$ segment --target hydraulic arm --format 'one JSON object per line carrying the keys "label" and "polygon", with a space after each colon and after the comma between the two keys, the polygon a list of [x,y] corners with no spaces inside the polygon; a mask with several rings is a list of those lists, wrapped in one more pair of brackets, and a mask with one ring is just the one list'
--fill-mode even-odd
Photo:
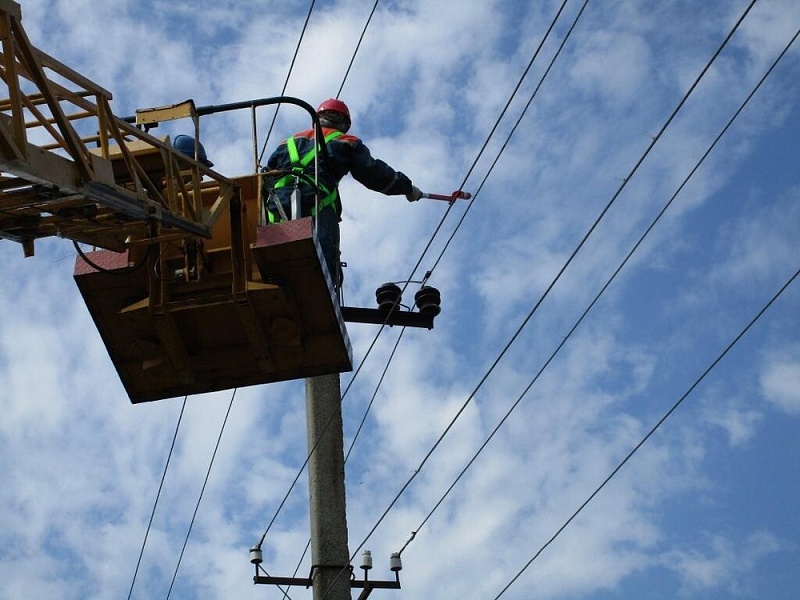
{"label": "hydraulic arm", "polygon": [[157,138],[113,115],[110,108],[111,93],[31,45],[21,24],[21,7],[10,0],[0,0],[0,80],[0,142],[0,237],[20,242],[27,257],[34,253],[34,240],[53,235],[117,251],[143,245],[190,237],[210,238],[212,226],[226,208],[235,191],[234,183],[172,147],[168,138]]}

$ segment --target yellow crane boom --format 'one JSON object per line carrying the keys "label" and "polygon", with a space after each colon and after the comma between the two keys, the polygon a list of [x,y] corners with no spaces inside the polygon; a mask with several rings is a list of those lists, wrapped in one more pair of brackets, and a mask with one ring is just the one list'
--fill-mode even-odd
{"label": "yellow crane boom", "polygon": [[111,93],[34,47],[22,27],[20,5],[10,0],[0,0],[0,40],[2,44],[0,97],[6,96],[0,103],[0,237],[22,243],[26,255],[33,255],[35,239],[55,235],[119,252],[135,244],[192,236],[208,238],[216,221],[234,195],[234,183],[172,147],[167,137],[159,139],[113,115],[110,107]]}

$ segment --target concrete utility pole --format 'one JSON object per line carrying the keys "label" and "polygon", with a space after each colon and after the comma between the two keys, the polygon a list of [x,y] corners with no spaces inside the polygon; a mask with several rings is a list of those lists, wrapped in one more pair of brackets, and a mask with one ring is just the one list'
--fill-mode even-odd
{"label": "concrete utility pole", "polygon": [[343,428],[341,405],[340,375],[337,374],[306,378],[307,440],[310,457],[308,468],[309,475],[310,521],[313,574],[313,600],[351,600],[351,592],[344,475]]}

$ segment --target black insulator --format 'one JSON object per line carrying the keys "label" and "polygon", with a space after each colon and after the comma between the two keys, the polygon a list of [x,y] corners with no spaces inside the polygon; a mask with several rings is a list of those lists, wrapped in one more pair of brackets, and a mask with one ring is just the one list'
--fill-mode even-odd
{"label": "black insulator", "polygon": [[400,305],[402,295],[402,291],[400,287],[393,283],[385,283],[376,290],[376,299],[380,310],[390,311],[394,307]]}
{"label": "black insulator", "polygon": [[441,296],[438,289],[428,286],[424,286],[415,293],[415,303],[418,308],[420,313],[426,315],[435,316],[439,314],[441,310]]}

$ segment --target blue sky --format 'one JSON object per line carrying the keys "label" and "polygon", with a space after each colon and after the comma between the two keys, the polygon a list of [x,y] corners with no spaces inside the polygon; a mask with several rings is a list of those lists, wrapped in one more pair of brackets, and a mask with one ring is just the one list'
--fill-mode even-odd
{"label": "blue sky", "polygon": [[[442,291],[443,309],[434,330],[406,330],[377,393],[376,389],[400,330],[386,329],[364,361],[377,329],[363,324],[348,327],[359,372],[343,401],[346,444],[376,396],[346,468],[350,552],[364,543],[376,559],[372,578],[389,578],[388,557],[420,529],[403,553],[402,591],[374,591],[382,598],[547,599],[689,598],[794,598],[800,583],[800,468],[800,281],[790,285],[593,500],[537,557],[537,553],[670,408],[683,396],[800,267],[800,108],[800,48],[794,44],[691,178],[680,186],[800,27],[800,15],[793,0],[758,0],[666,129],[662,128],[747,7],[749,1],[589,2],[502,154],[501,149],[583,3],[570,0],[483,153],[478,154],[562,2],[380,1],[341,94],[354,113],[353,133],[425,191],[448,193],[460,186],[477,194],[471,203],[406,202],[367,191],[348,178],[342,183],[345,297],[349,305],[370,306],[376,286],[433,271],[430,282]],[[0,240],[0,473],[0,598],[126,598],[183,399],[131,406],[71,277],[75,251],[64,239],[38,242],[35,257],[24,259],[19,244]],[[22,20],[32,43],[113,92],[116,115],[193,98],[201,106],[279,95],[311,2],[25,0]],[[247,551],[263,534],[306,456],[303,384],[292,382],[237,390],[170,598],[282,598],[277,588],[254,586]],[[131,598],[165,598],[233,392],[190,396]],[[315,104],[337,93],[373,2],[317,1],[286,92]],[[264,541],[265,566],[273,575],[292,575],[308,539],[307,486],[304,473]],[[234,176],[252,170],[249,114],[212,116],[202,122],[202,140],[219,173]],[[302,112],[281,109],[270,145],[308,124]],[[439,507],[425,520],[466,465],[520,397],[507,419]],[[674,200],[594,305],[597,295],[672,196]],[[366,538],[407,480],[414,479],[371,536]],[[463,407],[459,417],[421,470],[420,463]],[[273,113],[259,112],[261,142]],[[311,598],[309,590],[292,589],[291,598]],[[179,133],[180,122],[158,133]]]}

